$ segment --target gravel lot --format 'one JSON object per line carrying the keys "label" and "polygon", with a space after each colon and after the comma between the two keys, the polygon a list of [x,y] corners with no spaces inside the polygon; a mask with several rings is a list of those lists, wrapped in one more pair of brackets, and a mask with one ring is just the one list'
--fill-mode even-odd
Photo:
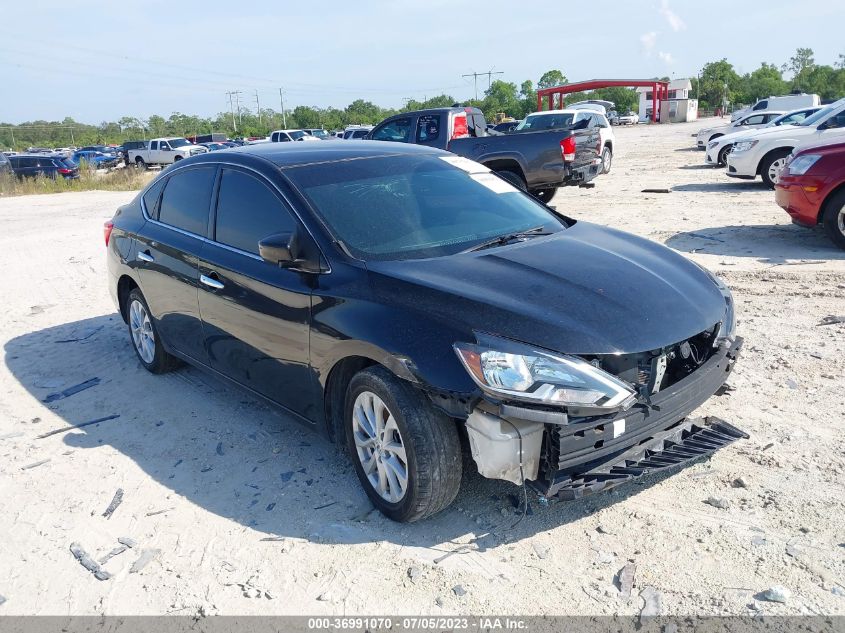
{"label": "gravel lot", "polygon": [[[594,190],[562,190],[553,203],[572,217],[615,226],[667,244],[724,277],[734,290],[745,349],[732,380],[733,393],[707,402],[699,413],[719,415],[752,435],[681,472],[640,482],[585,501],[531,506],[531,513],[514,527],[517,487],[466,473],[461,495],[449,510],[421,524],[397,526],[373,512],[349,464],[329,444],[257,402],[190,368],[156,378],[140,368],[107,293],[102,224],[133,192],[88,192],[0,199],[0,268],[3,272],[0,329],[5,361],[0,369],[0,583],[0,614],[482,614],[634,614],[644,606],[643,592],[657,591],[665,614],[845,614],[845,379],[845,324],[819,325],[825,315],[845,315],[845,253],[834,248],[823,233],[794,227],[760,183],[732,182],[721,170],[706,168],[691,136],[702,124],[617,128],[618,148],[612,173],[597,180]],[[100,581],[73,557],[73,542],[98,561],[129,537],[131,546],[101,566],[110,577]],[[631,597],[622,596],[614,578],[627,563],[637,566]],[[39,434],[107,416],[120,417],[39,439]],[[767,601],[761,592],[780,584],[791,593],[784,603]],[[103,516],[119,489],[123,498],[110,517]],[[643,188],[669,188],[669,194],[642,194]],[[64,391],[91,380],[86,390]]]}

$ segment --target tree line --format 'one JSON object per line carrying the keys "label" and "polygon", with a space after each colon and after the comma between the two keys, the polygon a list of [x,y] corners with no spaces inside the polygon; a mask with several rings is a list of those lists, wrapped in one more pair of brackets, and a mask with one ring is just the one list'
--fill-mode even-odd
{"label": "tree line", "polygon": [[[409,100],[400,108],[383,108],[365,99],[357,99],[344,108],[299,105],[283,114],[271,108],[263,108],[258,112],[241,108],[240,113],[222,112],[211,118],[174,112],[168,118],[153,114],[146,119],[123,117],[116,121],[104,121],[98,125],[83,124],[68,117],[61,121],[35,121],[15,125],[0,123],[0,147],[19,150],[31,146],[57,147],[61,146],[118,143],[126,140],[223,132],[232,137],[260,137],[268,135],[271,130],[284,128],[323,128],[329,130],[342,129],[349,124],[374,124],[393,114],[425,108],[450,106],[459,101],[452,96],[444,94],[421,101]],[[699,99],[699,109],[716,109],[726,101],[733,106],[754,103],[758,98],[788,93],[794,90],[819,94],[825,101],[845,96],[845,53],[832,65],[816,64],[812,49],[800,47],[789,61],[781,65],[764,62],[755,71],[741,75],[726,58],[706,64],[697,77],[691,78],[693,88],[691,96]],[[527,79],[520,84],[499,80],[492,81],[481,99],[464,100],[463,105],[479,107],[490,121],[500,113],[519,119],[536,110],[536,90],[568,83],[568,79],[561,70],[548,70],[535,83]],[[587,98],[613,101],[621,113],[637,109],[638,95],[633,89],[615,87],[568,95],[566,101],[570,103]]]}

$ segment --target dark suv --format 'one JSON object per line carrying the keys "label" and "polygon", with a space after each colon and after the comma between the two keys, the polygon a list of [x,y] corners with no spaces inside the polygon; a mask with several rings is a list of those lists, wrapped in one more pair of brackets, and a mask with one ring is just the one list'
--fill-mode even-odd
{"label": "dark suv", "polygon": [[72,160],[60,155],[30,154],[21,154],[9,157],[13,172],[20,178],[42,176],[55,179],[59,177],[67,179],[74,179],[79,178],[79,167]]}
{"label": "dark suv", "polygon": [[394,520],[412,521],[442,510],[455,499],[461,480],[461,444],[468,445],[481,475],[530,486],[541,495],[571,498],[608,488],[638,476],[693,460],[747,435],[717,418],[692,419],[687,416],[722,387],[738,355],[732,294],[718,278],[664,246],[630,234],[562,216],[481,165],[437,149],[412,144],[365,142],[353,143],[268,143],[190,157],[168,168],[105,225],[110,292],[126,325],[135,354],[147,371],[161,373],[186,360],[282,408],[294,418],[345,445],[364,489],[377,508]]}

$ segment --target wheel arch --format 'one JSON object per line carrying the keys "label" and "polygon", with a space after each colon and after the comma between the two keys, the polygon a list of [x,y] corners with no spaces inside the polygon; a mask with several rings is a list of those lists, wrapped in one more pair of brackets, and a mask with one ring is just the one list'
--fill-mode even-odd
{"label": "wheel arch", "polygon": [[823,222],[823,218],[828,206],[834,197],[844,191],[845,191],[845,181],[829,192],[820,206],[817,218],[817,224],[821,224]]}
{"label": "wheel arch", "polygon": [[757,166],[756,174],[761,176],[762,172],[762,166],[771,155],[775,153],[785,152],[788,154],[793,151],[794,147],[790,146],[781,146],[772,149],[766,152],[760,159]]}
{"label": "wheel arch", "polygon": [[119,279],[117,285],[117,292],[119,311],[124,322],[127,322],[127,314],[126,310],[127,306],[127,300],[130,293],[133,289],[138,289],[139,287],[138,283],[129,274],[123,274]]}
{"label": "wheel arch", "polygon": [[527,183],[525,173],[520,164],[516,159],[510,158],[498,158],[481,163],[493,171],[512,171],[520,176],[523,181]]}

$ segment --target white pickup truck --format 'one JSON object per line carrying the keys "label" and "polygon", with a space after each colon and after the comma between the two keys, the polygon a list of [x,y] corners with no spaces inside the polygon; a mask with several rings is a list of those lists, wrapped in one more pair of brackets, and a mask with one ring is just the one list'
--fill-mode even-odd
{"label": "white pickup truck", "polygon": [[146,143],[145,147],[141,149],[129,149],[129,163],[134,163],[137,168],[145,169],[150,165],[168,165],[187,157],[208,152],[207,148],[192,143],[184,138],[175,137],[154,139]]}

